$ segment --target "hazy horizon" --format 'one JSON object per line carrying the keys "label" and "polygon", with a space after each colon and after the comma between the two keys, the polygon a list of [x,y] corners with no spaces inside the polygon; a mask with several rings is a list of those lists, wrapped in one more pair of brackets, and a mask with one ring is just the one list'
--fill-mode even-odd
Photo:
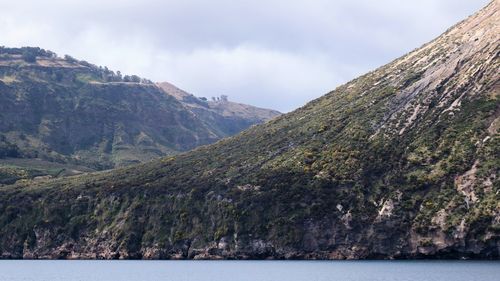
{"label": "hazy horizon", "polygon": [[407,1],[403,6],[395,0],[371,1],[366,0],[348,1],[292,1],[271,0],[260,5],[247,1],[159,1],[153,0],[139,1],[71,1],[53,0],[40,2],[23,0],[10,3],[0,3],[0,44],[9,47],[35,46],[54,51],[60,56],[66,54],[128,74],[135,74],[158,82],[167,81],[197,96],[211,97],[224,94],[234,101],[288,112],[356,77],[406,53],[434,38],[451,26],[486,5],[490,1],[442,0]]}

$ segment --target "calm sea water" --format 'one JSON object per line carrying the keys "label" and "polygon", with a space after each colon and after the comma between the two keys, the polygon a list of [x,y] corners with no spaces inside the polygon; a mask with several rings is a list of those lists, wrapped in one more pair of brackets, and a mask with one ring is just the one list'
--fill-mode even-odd
{"label": "calm sea water", "polygon": [[452,280],[457,281],[500,281],[500,262],[496,261],[485,262],[473,261],[9,261],[0,261],[0,281],[136,281],[270,281],[332,281],[336,280],[347,281],[419,281],[423,280],[436,281]]}

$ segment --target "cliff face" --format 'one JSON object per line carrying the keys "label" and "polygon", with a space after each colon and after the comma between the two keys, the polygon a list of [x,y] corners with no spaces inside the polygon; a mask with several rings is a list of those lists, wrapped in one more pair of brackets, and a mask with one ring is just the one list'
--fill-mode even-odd
{"label": "cliff face", "polygon": [[500,156],[499,52],[499,1],[495,0],[478,13],[454,27],[432,42],[393,62],[348,83],[297,110],[245,131],[238,135],[184,154],[109,172],[0,188],[0,255],[5,258],[304,258],[312,259],[405,258],[500,258],[500,187],[499,178]]}
{"label": "cliff face", "polygon": [[[220,118],[213,120],[203,120],[204,116],[198,116],[177,99],[167,94],[156,84],[136,76],[121,76],[113,72],[70,57],[58,58],[53,53],[36,48],[12,49],[1,48],[0,56],[0,158],[37,159],[30,165],[25,161],[15,161],[11,159],[4,165],[0,161],[0,178],[11,182],[19,177],[1,175],[7,173],[6,165],[22,165],[35,174],[45,172],[54,175],[51,171],[32,168],[40,161],[71,164],[66,170],[72,170],[77,164],[91,169],[98,170],[148,161],[152,159],[189,150],[198,146],[208,144],[268,119],[239,116],[238,120]],[[218,129],[226,126],[231,128],[227,130]],[[88,171],[80,168],[79,172]]]}

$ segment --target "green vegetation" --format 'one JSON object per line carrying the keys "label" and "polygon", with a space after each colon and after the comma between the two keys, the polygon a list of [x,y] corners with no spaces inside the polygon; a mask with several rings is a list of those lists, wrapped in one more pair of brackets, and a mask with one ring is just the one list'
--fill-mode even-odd
{"label": "green vegetation", "polygon": [[[210,116],[196,115],[181,103],[148,80],[134,75],[122,75],[119,71],[115,73],[106,67],[98,67],[87,62],[78,60],[68,55],[61,59],[52,52],[33,47],[13,48],[0,47],[0,159],[5,158],[40,159],[46,161],[69,165],[82,165],[94,170],[100,170],[140,163],[163,156],[175,154],[214,142],[223,137],[234,134],[252,125],[262,121],[246,116],[236,119],[227,118],[215,112]],[[9,180],[31,178],[6,176]]]}
{"label": "green vegetation", "polygon": [[[485,40],[470,44],[472,34],[481,29],[484,38],[495,38],[494,18],[475,24],[474,17],[456,29],[406,56],[350,82],[295,111],[207,146],[202,146],[189,152],[111,171],[62,179],[5,186],[0,189],[0,254],[4,257],[143,258],[399,258],[499,258],[500,229],[499,132],[500,104],[498,100],[498,44]],[[449,42],[460,42],[459,51],[453,61],[450,56],[457,47]]]}
{"label": "green vegetation", "polygon": [[18,157],[19,155],[19,149],[16,145],[6,141],[5,136],[1,135],[0,136],[0,159],[8,157]]}

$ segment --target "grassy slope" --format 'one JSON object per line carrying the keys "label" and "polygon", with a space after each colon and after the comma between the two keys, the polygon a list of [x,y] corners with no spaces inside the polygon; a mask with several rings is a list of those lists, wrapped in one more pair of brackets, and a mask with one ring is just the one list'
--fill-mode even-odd
{"label": "grassy slope", "polygon": [[[500,224],[499,171],[499,83],[496,71],[499,66],[496,33],[489,28],[498,18],[496,0],[489,7],[436,40],[404,57],[345,85],[297,110],[235,136],[181,155],[110,172],[21,186],[6,187],[0,193],[0,251],[6,257],[80,257],[128,258],[217,257],[337,258],[398,257],[467,257],[498,258]],[[476,40],[474,33],[485,30],[482,37]]]}

